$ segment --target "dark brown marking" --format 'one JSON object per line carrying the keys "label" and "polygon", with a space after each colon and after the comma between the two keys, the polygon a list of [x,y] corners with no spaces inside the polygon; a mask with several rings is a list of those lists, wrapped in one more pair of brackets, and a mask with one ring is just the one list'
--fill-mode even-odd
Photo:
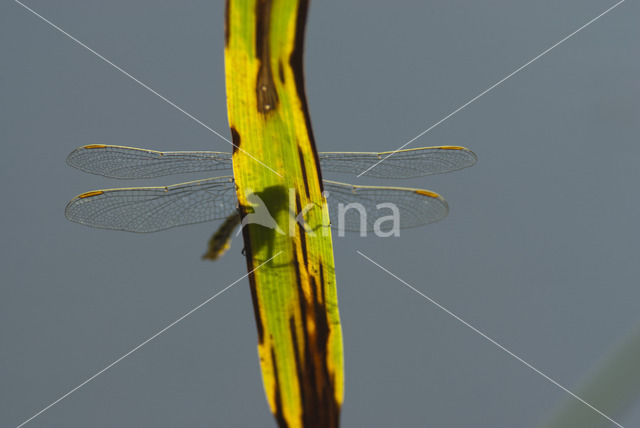
{"label": "dark brown marking", "polygon": [[233,145],[232,153],[235,153],[240,147],[241,141],[241,137],[239,133],[237,131],[234,126],[230,127],[232,139],[232,147]]}
{"label": "dark brown marking", "polygon": [[317,295],[318,291],[317,281],[315,276],[311,275],[310,280],[312,291],[314,302],[315,305],[322,304],[318,294]]}
{"label": "dark brown marking", "polygon": [[231,0],[227,0],[225,3],[224,28],[224,32],[225,48],[228,47],[229,43],[230,35],[230,6]]}
{"label": "dark brown marking", "polygon": [[[243,227],[244,252],[247,264],[247,268],[249,275],[250,289],[258,334],[258,341],[261,346],[264,342],[264,328],[260,312],[260,305],[257,293],[257,285],[255,279],[253,260],[253,256],[249,231],[249,227]],[[241,220],[247,215],[246,208],[240,204],[239,208]]]}
{"label": "dark brown marking", "polygon": [[319,261],[320,280],[321,288],[321,296],[323,304],[325,303],[325,285],[324,270],[322,261]]}
{"label": "dark brown marking", "polygon": [[309,337],[309,333],[307,315],[307,308],[308,304],[305,295],[302,282],[300,276],[300,268],[297,259],[294,259],[294,265],[296,270],[296,274],[299,279],[297,284],[298,288],[298,297],[301,316],[303,338],[303,354],[304,368],[302,369],[303,375],[300,379],[299,386],[300,387],[301,401],[303,405],[303,426],[307,427],[307,421],[311,413],[309,407],[316,407],[319,403],[315,393],[317,389],[317,382],[315,370],[309,370],[309,365],[312,360],[311,342],[312,338]]}
{"label": "dark brown marking", "polygon": [[[301,242],[301,249],[303,257],[305,268],[308,268],[308,258],[307,249],[306,232],[302,224],[296,219],[296,223],[298,228]],[[296,217],[302,212],[301,204],[300,199],[298,193],[296,193]]]}
{"label": "dark brown marking", "polygon": [[278,104],[278,97],[271,67],[271,57],[269,36],[272,6],[272,0],[258,0],[256,3],[256,37],[255,42],[256,56],[260,63],[260,65],[257,76],[256,89],[257,103],[258,111],[263,114],[269,113],[275,110]]}
{"label": "dark brown marking", "polygon": [[323,184],[319,160],[314,138],[305,90],[303,62],[303,55],[305,31],[306,20],[309,4],[309,0],[301,0],[298,8],[295,33],[294,47],[290,56],[289,61],[294,77],[297,94],[300,99],[309,138],[314,156],[317,173],[321,192],[323,190]]}
{"label": "dark brown marking", "polygon": [[[294,242],[293,245],[293,253],[294,255],[293,262],[295,270],[296,280],[297,287],[301,290],[302,290],[302,280],[299,263],[297,257],[297,247]],[[305,308],[301,308],[301,310],[305,310]]]}
{"label": "dark brown marking", "polygon": [[268,34],[271,10],[272,5],[271,0],[257,0],[255,7],[256,21],[256,29],[255,50],[257,59],[261,60],[269,49],[268,38],[269,34]]}
{"label": "dark brown marking", "polygon": [[309,184],[307,174],[305,163],[305,160],[301,149],[299,145],[297,146],[299,159],[302,171],[303,180],[305,188],[305,193],[308,199],[310,197]]}
{"label": "dark brown marking", "polygon": [[300,354],[300,350],[298,341],[297,332],[294,316],[291,316],[289,320],[290,328],[290,332],[292,339],[294,350],[294,355],[295,359],[297,376],[299,380],[300,397],[302,404],[303,411],[306,407],[306,397],[308,396],[305,392],[304,386],[305,382],[301,381],[306,378],[304,378],[304,372],[302,358]]}
{"label": "dark brown marking", "polygon": [[271,347],[271,354],[275,383],[274,389],[275,401],[276,408],[274,414],[276,420],[280,428],[288,428],[288,424],[284,416],[280,386],[278,368],[276,363],[275,352],[273,347]]}
{"label": "dark brown marking", "polygon": [[[311,279],[311,302],[306,297],[304,291],[298,260],[294,258],[294,263],[298,288],[298,297],[302,322],[303,341],[296,339],[296,343],[302,343],[303,348],[302,369],[302,375],[299,387],[303,406],[302,418],[304,428],[335,428],[339,426],[340,404],[336,402],[334,394],[335,388],[335,379],[329,372],[327,363],[328,359],[327,349],[329,334],[329,327],[326,309],[323,303],[318,300],[316,279]],[[310,334],[310,324],[315,326],[315,334]]]}
{"label": "dark brown marking", "polygon": [[306,232],[305,232],[303,227],[298,222],[298,226],[300,230],[301,248],[303,256],[303,260],[306,268],[308,267],[308,257],[306,245],[307,245],[306,240]]}
{"label": "dark brown marking", "polygon": [[285,78],[283,66],[281,59],[278,62],[278,67],[279,77],[282,84],[285,84]]}

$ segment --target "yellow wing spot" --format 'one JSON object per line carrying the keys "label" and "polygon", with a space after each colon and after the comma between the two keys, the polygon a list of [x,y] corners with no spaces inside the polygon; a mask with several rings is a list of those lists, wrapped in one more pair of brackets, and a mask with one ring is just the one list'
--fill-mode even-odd
{"label": "yellow wing spot", "polygon": [[468,149],[464,147],[458,146],[442,146],[437,148],[440,148],[438,149],[451,150],[461,150],[468,151]]}
{"label": "yellow wing spot", "polygon": [[435,198],[440,198],[440,195],[434,192],[433,192],[426,190],[415,190],[414,192],[417,194],[424,196]]}
{"label": "yellow wing spot", "polygon": [[78,196],[77,198],[82,199],[91,197],[101,195],[105,192],[104,191],[98,190],[96,191],[92,191],[84,193]]}
{"label": "yellow wing spot", "polygon": [[106,145],[98,144],[94,144],[90,145],[86,145],[82,148],[87,149],[101,149],[107,147]]}

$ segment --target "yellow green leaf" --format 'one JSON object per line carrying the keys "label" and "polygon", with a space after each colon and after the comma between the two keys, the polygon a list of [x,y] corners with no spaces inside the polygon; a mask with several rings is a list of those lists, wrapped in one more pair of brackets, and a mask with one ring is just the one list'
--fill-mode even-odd
{"label": "yellow green leaf", "polygon": [[[250,222],[243,229],[248,270],[277,255],[274,259],[250,275],[250,284],[258,330],[258,348],[264,386],[268,402],[280,426],[295,427],[337,427],[343,398],[343,369],[341,329],[338,311],[332,242],[327,204],[322,192],[321,174],[305,95],[302,62],[304,31],[308,1],[231,0],[227,2],[225,38],[225,59],[228,115],[234,144],[233,167],[240,212],[243,219],[250,218],[258,200],[263,201],[276,225],[268,227]],[[308,227],[295,219],[301,213]]]}

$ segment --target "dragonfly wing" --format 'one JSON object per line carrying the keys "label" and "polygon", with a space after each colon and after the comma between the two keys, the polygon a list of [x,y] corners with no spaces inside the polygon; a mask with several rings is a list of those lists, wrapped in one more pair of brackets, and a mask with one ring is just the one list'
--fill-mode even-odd
{"label": "dragonfly wing", "polygon": [[70,201],[65,210],[66,217],[72,221],[94,227],[139,232],[153,232],[178,226],[226,218],[236,210],[237,202],[234,183],[232,177],[219,177],[183,183],[165,187],[139,187],[101,190],[84,193]]}
{"label": "dragonfly wing", "polygon": [[454,171],[472,166],[477,160],[475,153],[463,147],[453,146],[440,146],[401,150],[394,152],[327,152],[319,153],[320,164],[323,172],[335,172],[349,174],[358,174],[375,165],[375,167],[366,172],[367,176],[379,178],[393,178],[397,179],[417,177]]}
{"label": "dragonfly wing", "polygon": [[[397,216],[400,229],[420,226],[440,220],[448,215],[448,206],[445,200],[437,194],[426,190],[407,188],[372,186],[358,186],[324,180],[324,189],[326,193],[331,223],[333,228],[349,231],[360,231],[361,224],[365,224],[365,230],[369,232],[376,231],[374,227],[377,220],[393,215]],[[380,220],[379,231],[386,232],[392,229],[393,224],[392,220],[384,221]],[[391,208],[388,204],[392,204],[396,209]]]}
{"label": "dragonfly wing", "polygon": [[77,148],[68,155],[67,163],[71,166],[85,172],[113,178],[130,179],[150,178],[182,173],[231,170],[232,166],[231,153],[200,151],[178,151],[162,152],[153,150],[111,145],[88,145]]}
{"label": "dragonfly wing", "polygon": [[[223,152],[201,151],[172,151],[164,152],[146,149],[112,145],[87,145],[76,149],[67,156],[67,163],[71,166],[86,172],[113,178],[128,179],[150,178],[182,173],[190,173],[210,171],[230,171],[232,167],[231,154]],[[322,152],[318,154],[322,171],[356,175],[378,163],[375,167],[368,171],[367,175],[378,178],[409,178],[449,172],[472,166],[478,159],[472,151],[462,147],[452,146],[441,146],[401,150],[394,152]]]}

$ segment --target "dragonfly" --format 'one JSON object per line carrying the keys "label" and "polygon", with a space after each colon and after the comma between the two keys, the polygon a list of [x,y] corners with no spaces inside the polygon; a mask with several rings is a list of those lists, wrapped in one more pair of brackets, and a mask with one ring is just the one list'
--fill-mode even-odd
{"label": "dragonfly", "polygon": [[[65,216],[71,221],[92,227],[142,233],[154,232],[180,226],[217,220],[225,220],[211,239],[205,258],[215,260],[228,249],[231,235],[240,222],[233,176],[228,175],[186,182],[168,186],[113,188],[86,192],[73,198],[65,207]],[[148,179],[177,174],[232,171],[232,153],[209,151],[162,151],[115,145],[92,144],[79,147],[72,151],[66,159],[69,165],[84,172],[119,179]],[[375,224],[373,212],[381,204],[395,204],[400,215],[399,224],[402,229],[420,226],[440,220],[447,216],[449,210],[447,202],[435,192],[414,188],[354,185],[323,179],[324,194],[327,200],[332,228],[336,226],[335,219],[340,218],[339,230],[367,232],[374,230]],[[461,146],[436,146],[385,152],[318,152],[321,171],[355,175],[375,165],[366,175],[380,179],[406,179],[450,172],[470,167],[476,163],[477,157],[473,151]],[[366,216],[345,213],[344,207],[356,203],[365,210]]]}

